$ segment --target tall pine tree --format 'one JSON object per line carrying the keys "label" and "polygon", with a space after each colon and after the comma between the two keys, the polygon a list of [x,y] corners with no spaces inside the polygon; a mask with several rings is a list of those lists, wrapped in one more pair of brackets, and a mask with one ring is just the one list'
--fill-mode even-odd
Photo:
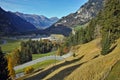
{"label": "tall pine tree", "polygon": [[11,80],[9,75],[8,66],[7,59],[6,59],[4,54],[1,50],[1,46],[0,48],[0,80]]}

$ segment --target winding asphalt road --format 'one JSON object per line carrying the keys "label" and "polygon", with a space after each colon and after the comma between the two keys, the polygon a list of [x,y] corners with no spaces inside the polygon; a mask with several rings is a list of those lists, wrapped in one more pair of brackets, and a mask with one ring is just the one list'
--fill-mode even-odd
{"label": "winding asphalt road", "polygon": [[[14,68],[15,70],[22,69],[29,66],[36,64],[39,62],[40,62],[53,59],[58,60],[64,60],[64,59],[69,57],[73,55],[73,54],[70,50],[70,52],[62,56],[54,56],[56,55],[47,56],[40,58],[37,59],[23,64],[18,66],[15,66]],[[24,76],[24,73],[23,72],[21,73],[16,74],[16,78],[18,78]]]}
{"label": "winding asphalt road", "polygon": [[37,59],[23,64],[18,66],[16,66],[15,65],[14,70],[22,69],[29,66],[36,64],[39,62],[40,62],[53,59],[58,60],[62,60],[73,55],[73,53],[71,52],[68,53],[62,56],[54,56],[56,55],[47,56],[40,58]]}

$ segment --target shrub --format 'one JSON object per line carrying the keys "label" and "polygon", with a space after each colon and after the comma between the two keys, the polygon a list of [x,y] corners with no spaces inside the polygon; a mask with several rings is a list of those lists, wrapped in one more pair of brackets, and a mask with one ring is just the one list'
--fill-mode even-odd
{"label": "shrub", "polygon": [[77,54],[73,53],[73,57],[76,57],[76,55]]}
{"label": "shrub", "polygon": [[34,70],[35,69],[31,66],[27,67],[26,67],[24,71],[25,74],[28,74],[33,72]]}
{"label": "shrub", "polygon": [[111,44],[109,36],[106,32],[104,36],[102,36],[102,49],[101,54],[104,55],[108,54],[110,50]]}

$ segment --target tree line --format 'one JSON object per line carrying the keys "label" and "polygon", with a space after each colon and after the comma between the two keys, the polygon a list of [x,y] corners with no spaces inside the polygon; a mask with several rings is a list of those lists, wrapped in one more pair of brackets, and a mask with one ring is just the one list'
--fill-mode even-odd
{"label": "tree line", "polygon": [[94,39],[96,37],[92,34],[94,34],[95,27],[94,29],[95,22],[94,21],[96,20],[92,19],[94,20],[91,20],[88,26],[84,28],[85,27],[81,27],[81,28],[77,30],[75,34],[70,34],[70,35],[66,40],[66,44],[65,42],[66,46],[74,46],[79,44],[83,44],[88,42]]}
{"label": "tree line", "polygon": [[[102,54],[104,55],[110,52],[111,51],[112,51],[111,45],[116,41],[116,39],[120,38],[120,19],[119,21],[120,17],[120,1],[118,0],[106,0],[106,4],[104,8],[99,14],[99,16],[97,20],[102,27],[101,31],[102,37],[102,42],[101,40],[102,46]],[[114,45],[113,49],[115,47]]]}
{"label": "tree line", "polygon": [[21,42],[21,46],[20,44],[21,49],[20,50],[18,49],[12,52],[16,57],[17,59],[18,57],[18,62],[16,63],[21,64],[32,60],[32,54],[44,54],[52,51],[57,49],[58,45],[57,43],[54,43],[48,40],[44,40],[36,41],[29,40],[27,41]]}

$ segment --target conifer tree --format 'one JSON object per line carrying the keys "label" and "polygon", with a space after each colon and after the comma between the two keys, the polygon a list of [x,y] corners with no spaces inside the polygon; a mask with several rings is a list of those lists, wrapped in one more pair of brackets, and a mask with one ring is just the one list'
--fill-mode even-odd
{"label": "conifer tree", "polygon": [[1,50],[1,46],[0,48],[0,80],[11,80],[9,75],[8,66],[7,59],[6,59],[4,54]]}
{"label": "conifer tree", "polygon": [[103,55],[107,55],[105,54],[109,53],[111,44],[110,39],[110,38],[109,34],[105,33],[102,37],[102,49],[101,54]]}

